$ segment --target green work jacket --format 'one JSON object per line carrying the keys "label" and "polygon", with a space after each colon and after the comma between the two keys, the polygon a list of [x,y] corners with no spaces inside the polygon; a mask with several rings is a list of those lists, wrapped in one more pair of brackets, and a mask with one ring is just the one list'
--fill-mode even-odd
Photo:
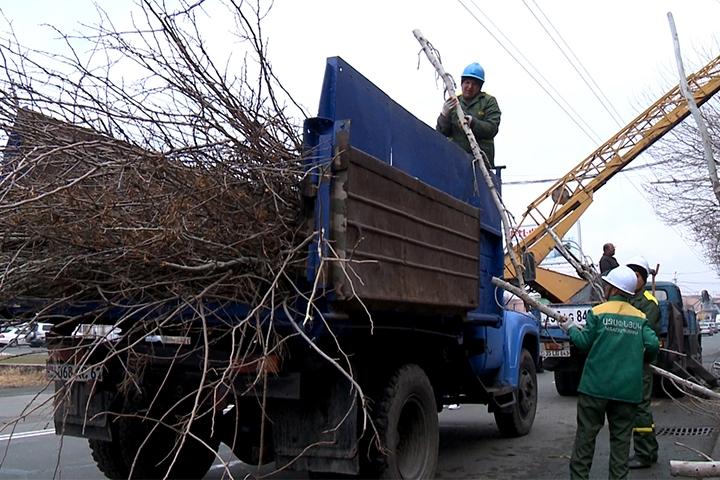
{"label": "green work jacket", "polygon": [[578,391],[584,394],[606,399],[634,403],[638,403],[642,400],[643,374],[643,359],[652,360],[656,357],[659,347],[658,338],[646,320],[644,314],[633,306],[623,296],[611,296],[608,301],[596,306],[588,313],[586,327],[581,330],[576,326],[571,327],[568,332],[572,343],[580,349],[588,352]]}
{"label": "green work jacket", "polygon": [[[477,96],[467,103],[462,95],[458,95],[459,101],[465,115],[471,115],[474,119],[470,125],[481,150],[487,155],[490,166],[494,168],[494,138],[498,132],[501,116],[501,112],[495,98],[484,92],[480,92]],[[454,112],[452,112],[451,119],[442,115],[438,116],[436,130],[448,137],[466,151],[471,153],[470,144],[464,131],[456,120]]]}
{"label": "green work jacket", "polygon": [[630,299],[630,304],[645,314],[646,320],[655,333],[659,336],[660,320],[660,311],[657,300],[651,293],[646,290],[642,290]]}

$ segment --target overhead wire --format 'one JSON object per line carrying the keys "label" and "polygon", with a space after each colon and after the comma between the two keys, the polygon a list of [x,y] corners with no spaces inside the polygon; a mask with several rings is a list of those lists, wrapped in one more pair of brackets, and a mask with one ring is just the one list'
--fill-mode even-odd
{"label": "overhead wire", "polygon": [[[537,3],[535,0],[530,0],[544,20],[543,22],[529,5],[527,0],[523,0],[523,4],[543,30],[555,45],[601,105],[620,128],[624,127],[625,123],[622,118],[617,109],[590,73],[548,16]],[[624,168],[621,173],[644,168],[643,166]],[[642,195],[642,191],[641,193],[633,183],[633,187]],[[545,22],[548,24],[554,34],[548,29]]]}
{"label": "overhead wire", "polygon": [[[588,73],[589,77],[598,88],[605,100],[604,103],[599,97],[598,99],[603,106],[604,107],[610,106],[613,111],[617,113],[617,110],[612,103],[602,91],[587,70],[576,56],[567,42],[565,42],[562,36],[542,10],[540,6],[533,0],[531,0],[536,7],[557,34],[567,48],[582,67],[585,72]],[[683,237],[678,229],[673,225],[667,225],[672,229],[673,229],[682,242],[688,247],[699,260],[703,260],[701,257],[696,251]],[[668,162],[666,161],[658,161],[660,162],[648,163],[644,165],[624,168],[621,173],[625,173],[631,171],[644,169],[648,167]],[[630,184],[650,207],[655,208],[646,197],[644,193],[631,181],[623,174],[622,178],[630,183]],[[652,169],[650,169],[650,173],[655,179],[658,184],[660,180],[656,172]],[[525,0],[522,1],[535,17],[534,12],[530,9]],[[556,43],[564,55],[567,56],[560,46]],[[644,181],[647,182],[649,181],[641,175]],[[620,122],[617,123],[622,127]],[[543,24],[538,20],[539,23]],[[580,72],[578,72],[579,76]]]}
{"label": "overhead wire", "polygon": [[[583,119],[562,95],[552,85],[547,79],[503,32],[478,5],[475,0],[469,0],[475,8],[486,20],[505,40],[517,53],[536,72],[535,76],[500,39],[468,7],[462,0],[458,0],[461,6],[471,15],[473,19],[485,29],[491,36],[511,57],[540,87],[583,132],[589,138],[594,142],[600,143],[599,136],[584,120],[578,121],[570,112],[574,113],[578,118]],[[560,45],[543,25],[524,0],[526,6],[543,28],[583,80],[585,81],[583,76]],[[692,246],[688,243],[675,226],[667,225],[672,229],[691,252],[702,262],[701,257]],[[620,177],[629,182],[632,187],[649,206],[654,209],[654,207],[634,182],[628,180],[624,174]],[[545,13],[541,10],[539,6],[534,2],[543,16],[557,33],[557,30]],[[643,168],[647,168],[647,166],[640,165],[640,166],[623,169],[622,173]],[[605,97],[607,104],[611,105],[613,110],[617,113],[617,110],[600,88],[601,95]],[[558,35],[570,51],[574,57],[577,57],[567,43],[558,32]],[[553,90],[557,95],[567,106],[566,109],[549,90]],[[597,86],[597,84],[584,66],[582,67]],[[538,79],[538,77],[548,84],[547,89]],[[651,173],[659,181],[657,174],[651,168]],[[605,103],[596,94],[596,97],[604,107]],[[545,183],[537,181],[532,183]],[[617,122],[618,118],[612,117]],[[583,63],[578,60],[580,66]],[[581,123],[585,125],[587,129],[582,126]]]}
{"label": "overhead wire", "polygon": [[[577,56],[565,40],[549,18],[535,1],[531,0],[546,21],[556,33],[570,53],[569,55],[557,41],[529,6],[525,0],[523,0],[523,3],[553,42],[593,93],[597,99],[621,128],[624,125],[618,120],[619,116],[616,108],[589,73]],[[666,160],[653,163],[625,168],[620,172],[622,174],[620,178],[628,182],[633,189],[637,191],[640,196],[650,207],[654,209],[654,207],[635,183],[628,179],[625,174],[630,171],[647,169],[646,168],[667,162]],[[682,235],[677,227],[673,225],[668,225],[676,234],[689,250],[701,261],[704,261],[692,245],[690,245]],[[577,60],[578,63],[583,69],[603,97],[605,101],[598,96],[571,59],[570,55]],[[653,175],[658,183],[660,180],[656,172],[650,168],[651,175]],[[617,115],[618,119],[608,110],[609,105]],[[649,181],[639,172],[644,183]]]}
{"label": "overhead wire", "polygon": [[[552,183],[556,182],[560,180],[560,178],[548,178],[544,179],[529,180],[507,181],[503,181],[503,186],[512,185],[525,185],[529,184]],[[626,172],[645,169],[662,164],[671,162],[672,160],[665,159],[656,162],[648,163],[631,167],[627,167],[623,169],[623,172]],[[597,175],[590,175],[592,176],[583,177],[583,179],[592,179]]]}
{"label": "overhead wire", "polygon": [[[525,0],[523,2],[532,15],[565,57],[577,73],[606,111],[620,128],[624,125],[621,115],[599,85],[567,42],[535,0],[530,0],[550,28],[554,31],[555,36],[547,29],[545,24],[541,21],[533,10]],[[564,45],[562,46],[558,43],[558,39]]]}
{"label": "overhead wire", "polygon": [[[496,34],[464,3],[464,0],[457,0],[460,5],[466,10],[475,21],[487,31],[490,35],[511,57],[535,82],[566,114],[579,129],[593,142],[599,143],[601,138],[593,129],[590,125],[585,122],[572,106],[552,85],[532,63],[507,36],[502,33],[502,32],[477,4],[475,0],[468,0],[475,8],[498,33],[504,40],[504,42],[500,40]],[[507,45],[510,45],[523,60],[535,72],[531,72],[529,68],[518,59],[515,53],[510,50]]]}
{"label": "overhead wire", "polygon": [[[465,4],[463,0],[458,0],[458,3],[470,14],[474,20],[486,30],[490,35],[510,56],[562,110],[579,129],[594,143],[601,144],[601,138],[594,129],[585,122],[579,114],[564,97],[539,70],[502,31],[482,9],[478,5],[475,0],[469,0],[475,8],[486,20],[503,38],[504,42],[500,40],[496,34]],[[605,94],[600,90],[602,95],[615,112],[617,111]],[[518,58],[518,56],[531,67],[535,74]],[[517,53],[517,55],[510,50],[506,45],[510,45]],[[543,11],[542,14],[552,25],[552,23]],[[562,52],[562,47],[556,42],[555,43]],[[597,82],[590,76],[593,82],[597,85]],[[553,94],[550,90],[554,91],[558,98]],[[546,83],[546,87],[539,79]],[[634,188],[642,195],[642,192]],[[577,121],[576,117],[582,120]],[[557,31],[553,24],[553,29]],[[566,43],[563,38],[563,43],[568,44]],[[566,108],[561,101],[567,106]],[[601,104],[605,103],[601,100]],[[583,76],[578,72],[581,77]]]}

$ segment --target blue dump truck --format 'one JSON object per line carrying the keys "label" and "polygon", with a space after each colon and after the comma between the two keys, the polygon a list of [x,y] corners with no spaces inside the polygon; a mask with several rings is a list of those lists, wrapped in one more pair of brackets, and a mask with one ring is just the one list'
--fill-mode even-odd
{"label": "blue dump truck", "polygon": [[[680,288],[672,282],[656,282],[655,293],[660,310],[659,337],[662,349],[655,364],[659,367],[683,378],[690,378],[711,388],[718,387],[718,379],[702,366],[702,357],[701,338],[694,312],[684,309]],[[538,313],[541,320],[541,354],[544,369],[554,372],[555,383],[558,394],[567,396],[576,395],[586,355],[571,344],[567,335],[559,328],[554,320]],[[587,313],[596,303],[549,304],[549,307],[583,325],[587,317]],[[659,395],[667,394],[675,396],[680,393],[670,380],[656,376],[654,384],[655,393]],[[650,291],[652,287],[647,284],[646,289]]]}
{"label": "blue dump truck", "polygon": [[[469,155],[400,106],[341,58],[327,60],[318,117],[304,121],[303,222],[308,232],[315,232],[304,265],[292,274],[314,302],[279,306],[277,310],[252,312],[258,329],[272,328],[285,337],[279,355],[253,358],[253,347],[226,336],[203,351],[202,335],[219,335],[222,330],[183,324],[183,330],[165,322],[162,334],[141,336],[116,323],[123,306],[66,305],[49,340],[49,369],[56,380],[55,432],[88,438],[94,460],[109,478],[203,477],[210,467],[221,442],[227,443],[240,460],[254,465],[275,462],[279,468],[390,478],[433,478],[438,463],[438,414],[446,404],[486,404],[503,434],[514,437],[528,433],[534,421],[537,399],[536,367],[540,354],[538,321],[529,314],[502,310],[502,292],[492,286],[490,278],[504,274],[501,218],[481,177],[475,180]],[[208,305],[202,322],[218,326],[247,318],[254,306],[228,303],[221,306]],[[225,376],[224,391],[192,395],[205,382]],[[195,411],[192,421],[171,429],[177,418],[186,417]],[[101,331],[105,332],[104,342],[88,342]],[[67,318],[79,319],[84,325],[68,327]],[[492,176],[499,190],[501,182],[499,169]],[[181,309],[172,321],[184,322]],[[239,352],[246,361],[233,362]],[[148,314],[136,321],[152,321]]]}

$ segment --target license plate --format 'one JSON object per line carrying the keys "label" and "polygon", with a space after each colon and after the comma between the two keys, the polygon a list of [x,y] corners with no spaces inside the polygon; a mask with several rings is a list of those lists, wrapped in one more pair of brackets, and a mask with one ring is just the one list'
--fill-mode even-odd
{"label": "license plate", "polygon": [[[547,307],[555,311],[559,314],[571,320],[574,320],[579,326],[584,327],[586,323],[588,313],[594,305],[590,304],[560,305],[555,305],[551,304]],[[542,313],[541,314],[541,323],[542,327],[553,327],[558,326],[556,320]]]}
{"label": "license plate", "polygon": [[570,346],[569,342],[561,342],[555,344],[541,343],[541,349],[540,353],[543,358],[552,357],[570,357]]}
{"label": "license plate", "polygon": [[82,367],[72,364],[47,364],[46,368],[49,380],[66,382],[71,381],[79,382],[98,381],[102,380],[103,366]]}

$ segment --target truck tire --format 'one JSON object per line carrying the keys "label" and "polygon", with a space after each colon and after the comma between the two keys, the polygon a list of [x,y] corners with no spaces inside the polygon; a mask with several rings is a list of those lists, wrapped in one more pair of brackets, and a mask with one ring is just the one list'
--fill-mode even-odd
{"label": "truck tire", "polygon": [[575,371],[554,371],[554,377],[555,385],[557,393],[561,396],[577,396],[581,376],[581,372]]}
{"label": "truck tire", "polygon": [[532,356],[529,351],[523,349],[521,354],[520,363],[518,371],[518,386],[516,392],[516,401],[510,411],[495,411],[494,413],[496,424],[502,435],[509,437],[514,437],[526,435],[530,430],[534,422],[536,412],[538,392],[537,391],[537,382],[535,364]]}
{"label": "truck tire", "polygon": [[100,470],[107,478],[115,480],[128,479],[130,471],[129,466],[117,449],[117,446],[112,442],[89,439],[88,441],[93,459]]}
{"label": "truck tire", "polygon": [[375,398],[372,414],[382,451],[377,450],[376,442],[372,442],[370,461],[362,475],[380,478],[424,479],[434,478],[438,462],[439,433],[437,408],[433,388],[425,372],[418,365],[408,364],[398,369]]}
{"label": "truck tire", "polygon": [[[263,415],[262,411],[256,401],[243,402],[216,420],[216,430],[219,434],[221,441],[227,445],[241,462],[250,465],[268,464],[275,461],[274,446],[272,442],[272,422],[266,422],[264,439],[266,444],[262,446],[262,460],[260,456],[261,447],[260,442]],[[238,413],[242,413],[239,420]]]}
{"label": "truck tire", "polygon": [[161,426],[151,433],[154,423],[143,421],[138,417],[122,416],[113,420],[111,441],[89,440],[92,455],[98,467],[108,478],[115,479],[161,479],[165,477],[183,479],[198,479],[204,477],[215,459],[215,454],[219,446],[219,440],[210,438],[209,431],[203,424],[193,428],[193,433],[207,443],[212,450],[188,435],[175,462],[171,467],[176,450],[177,435],[173,430]]}

